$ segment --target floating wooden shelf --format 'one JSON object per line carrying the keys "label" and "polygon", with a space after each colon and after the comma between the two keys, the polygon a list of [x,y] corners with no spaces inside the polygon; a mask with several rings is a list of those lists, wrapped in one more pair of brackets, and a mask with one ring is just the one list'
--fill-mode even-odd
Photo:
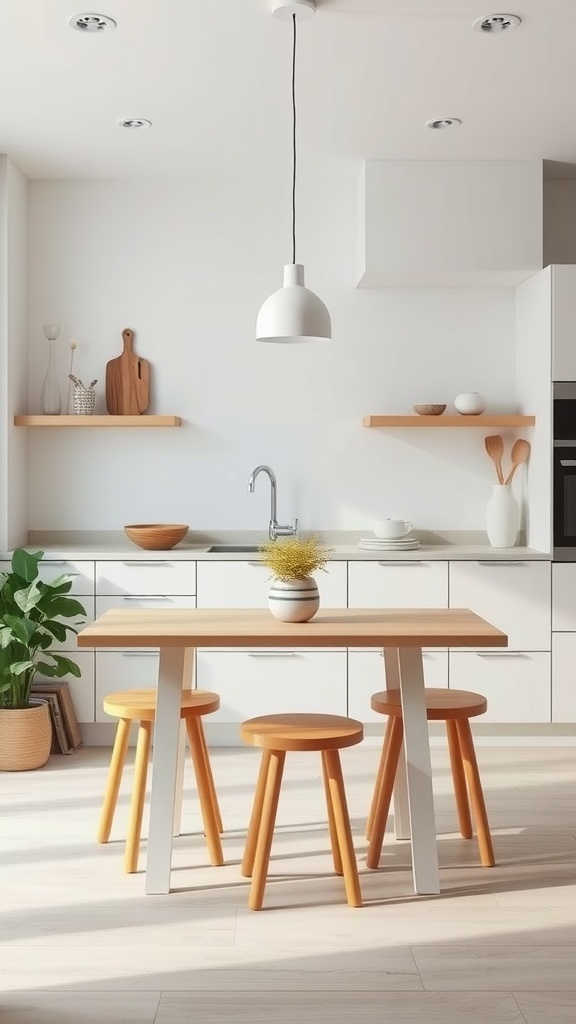
{"label": "floating wooden shelf", "polygon": [[38,427],[181,427],[181,418],[177,416],[159,415],[15,415],[14,420],[15,426]]}
{"label": "floating wooden shelf", "polygon": [[412,427],[416,428],[429,427],[441,428],[446,427],[454,428],[473,427],[516,427],[533,426],[535,422],[535,416],[521,415],[442,415],[436,416],[400,415],[376,415],[364,417],[363,422],[364,427]]}

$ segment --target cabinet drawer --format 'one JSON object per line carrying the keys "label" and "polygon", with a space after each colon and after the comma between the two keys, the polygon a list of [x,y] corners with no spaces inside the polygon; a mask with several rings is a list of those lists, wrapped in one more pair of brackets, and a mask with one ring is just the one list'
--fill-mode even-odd
{"label": "cabinet drawer", "polygon": [[309,713],[346,714],[347,666],[346,652],[270,651],[260,649],[256,651],[215,651],[199,650],[197,656],[197,688],[213,690],[221,695],[221,709],[209,718],[211,722],[239,722],[254,716],[276,713]]}
{"label": "cabinet drawer", "polygon": [[551,644],[551,581],[550,562],[506,562],[488,561],[484,562],[450,562],[450,607],[470,609],[507,634],[509,638],[508,649],[520,651],[549,651]]}
{"label": "cabinet drawer", "polygon": [[[268,606],[268,596],[271,580],[271,570],[256,559],[252,561],[223,561],[213,562],[199,561],[197,565],[197,608],[264,608]],[[347,601],[347,575],[346,562],[330,562],[326,572],[318,572],[315,577],[319,588],[321,608],[345,608]]]}
{"label": "cabinet drawer", "polygon": [[[348,657],[348,712],[350,716],[364,722],[384,722],[383,716],[373,711],[370,706],[370,699],[372,694],[386,687],[383,657],[378,651],[354,651],[350,650]],[[425,685],[433,687],[448,687],[448,654],[444,651],[434,651],[432,652],[423,652],[423,661]]]}
{"label": "cabinet drawer", "polygon": [[552,631],[576,631],[576,563],[557,563],[552,565]]}
{"label": "cabinet drawer", "polygon": [[95,656],[95,722],[109,722],[118,720],[105,714],[102,708],[102,701],[107,694],[117,691],[145,688],[157,688],[159,657],[157,650],[116,651],[98,650]]}
{"label": "cabinet drawer", "polygon": [[[70,592],[71,595],[88,596],[94,596],[94,562],[90,561],[56,560],[43,560],[39,565],[39,577],[46,582],[52,582],[59,576],[66,573],[75,574]],[[10,571],[12,564],[8,561],[0,561],[0,572]]]}
{"label": "cabinet drawer", "polygon": [[399,562],[382,560],[380,561],[361,562],[353,561],[349,562],[349,576],[348,587],[350,608],[420,608],[429,607],[446,608],[448,604],[448,562],[413,561]]}
{"label": "cabinet drawer", "polygon": [[552,722],[576,723],[576,633],[554,633],[552,639]]}
{"label": "cabinet drawer", "polygon": [[457,652],[451,651],[449,655],[450,688],[471,690],[487,696],[488,710],[486,714],[478,717],[477,722],[513,723],[542,723],[551,721],[551,657],[549,653],[518,652]]}
{"label": "cabinet drawer", "polygon": [[194,595],[196,591],[196,563],[192,561],[179,561],[136,559],[126,561],[101,561],[96,563],[96,595],[112,596],[125,594],[130,595]]}
{"label": "cabinet drawer", "polygon": [[[92,651],[75,651],[69,651],[69,657],[76,662],[82,673],[80,678],[67,677],[77,719],[82,723],[91,723],[95,721],[94,655]],[[35,677],[35,681],[39,682],[44,678],[40,672]],[[56,681],[51,679],[50,683]]]}

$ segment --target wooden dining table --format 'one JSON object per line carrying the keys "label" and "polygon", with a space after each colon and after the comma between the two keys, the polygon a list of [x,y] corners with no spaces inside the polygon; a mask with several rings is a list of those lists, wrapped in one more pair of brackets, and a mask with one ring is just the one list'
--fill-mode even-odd
{"label": "wooden dining table", "polygon": [[266,610],[148,609],[116,609],[108,611],[78,633],[77,641],[80,648],[159,648],[159,664],[149,832],[145,889],[147,894],[167,894],[170,888],[173,827],[177,797],[181,691],[190,687],[191,652],[199,648],[314,648],[331,647],[380,649],[384,653],[385,687],[400,689],[404,726],[404,753],[396,780],[394,796],[395,837],[411,839],[414,888],[419,894],[435,894],[440,891],[422,655],[422,648],[469,647],[506,647],[508,636],[468,609],[369,609],[321,610],[307,623],[283,623]]}

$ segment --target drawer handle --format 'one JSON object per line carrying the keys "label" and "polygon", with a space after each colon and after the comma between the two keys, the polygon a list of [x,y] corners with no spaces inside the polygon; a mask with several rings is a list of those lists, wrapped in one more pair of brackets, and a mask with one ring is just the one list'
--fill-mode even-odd
{"label": "drawer handle", "polygon": [[47,559],[40,564],[43,565],[56,565],[58,566],[70,564],[67,560],[61,560]]}
{"label": "drawer handle", "polygon": [[517,567],[526,565],[527,563],[523,561],[507,560],[480,560],[477,564],[487,567],[501,566],[508,567]]}
{"label": "drawer handle", "polygon": [[170,565],[169,561],[153,560],[134,560],[130,561],[123,561],[122,564],[128,567],[165,567]]}
{"label": "drawer handle", "polygon": [[259,560],[252,560],[247,562],[247,564],[251,566],[264,567],[263,561]]}
{"label": "drawer handle", "polygon": [[248,653],[250,657],[257,658],[291,658],[296,656],[296,652],[254,652],[250,651]]}
{"label": "drawer handle", "polygon": [[390,560],[388,561],[378,561],[378,565],[385,566],[420,566],[425,563],[421,560]]}
{"label": "drawer handle", "polygon": [[478,657],[485,658],[517,658],[522,657],[522,652],[504,651],[502,652],[476,652]]}
{"label": "drawer handle", "polygon": [[[422,651],[422,656],[423,658],[427,658],[434,657],[434,654],[431,652]],[[384,657],[384,651],[379,651],[380,657]]]}
{"label": "drawer handle", "polygon": [[142,651],[126,651],[122,652],[122,656],[128,658],[154,657],[158,657],[158,649]]}
{"label": "drawer handle", "polygon": [[123,595],[122,598],[123,601],[133,601],[140,602],[152,600],[157,601],[167,601],[170,599],[164,595]]}

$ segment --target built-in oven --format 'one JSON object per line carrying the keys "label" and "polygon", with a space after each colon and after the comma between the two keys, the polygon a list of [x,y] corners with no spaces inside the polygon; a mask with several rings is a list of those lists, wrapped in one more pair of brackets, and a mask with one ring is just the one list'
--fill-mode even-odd
{"label": "built-in oven", "polygon": [[576,561],[576,382],[554,383],[553,420],[553,556],[555,561]]}

